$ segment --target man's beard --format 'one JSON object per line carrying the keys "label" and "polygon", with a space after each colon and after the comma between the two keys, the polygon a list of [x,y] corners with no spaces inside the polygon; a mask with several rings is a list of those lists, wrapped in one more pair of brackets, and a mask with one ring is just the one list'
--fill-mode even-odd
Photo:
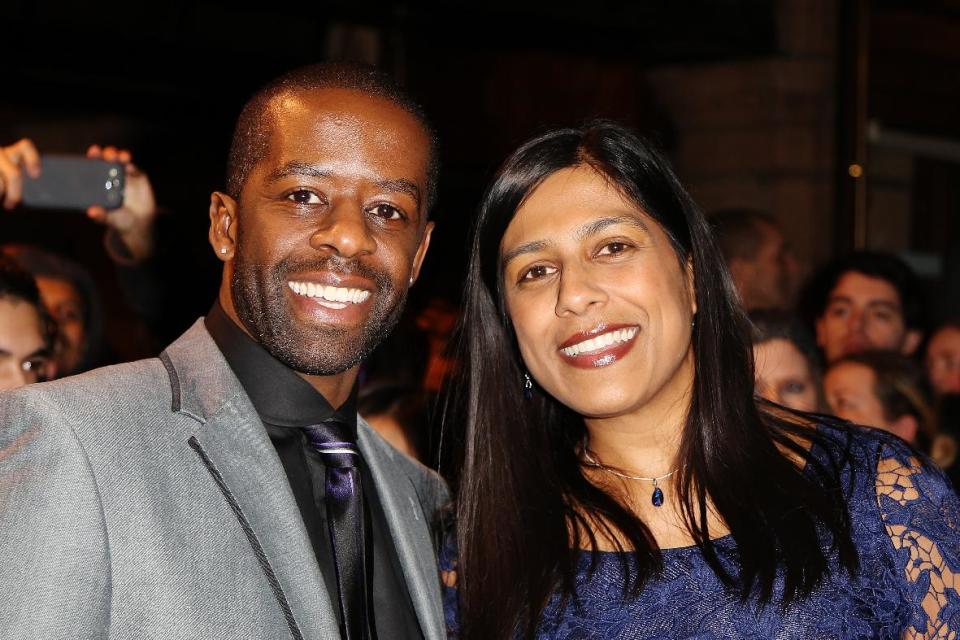
{"label": "man's beard", "polygon": [[[236,311],[248,331],[272,356],[297,372],[313,375],[333,375],[341,373],[360,363],[387,337],[399,320],[406,300],[407,290],[397,290],[389,276],[357,262],[334,255],[308,260],[285,259],[268,271],[245,259],[241,242],[238,246],[231,283],[231,290]],[[287,297],[289,274],[325,272],[341,274],[357,274],[374,282],[373,305],[366,323],[356,329],[333,326],[304,326],[295,320]]]}

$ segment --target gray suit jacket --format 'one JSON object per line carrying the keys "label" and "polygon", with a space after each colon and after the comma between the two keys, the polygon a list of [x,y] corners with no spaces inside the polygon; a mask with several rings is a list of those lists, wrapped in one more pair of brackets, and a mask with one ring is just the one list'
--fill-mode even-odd
{"label": "gray suit jacket", "polygon": [[[338,638],[337,619],[282,464],[244,390],[200,321],[156,359],[109,367],[61,381],[24,387],[0,397],[0,639],[114,638]],[[419,622],[427,640],[441,640],[445,635],[431,525],[448,492],[437,475],[395,451],[361,420],[358,443],[371,469]]]}

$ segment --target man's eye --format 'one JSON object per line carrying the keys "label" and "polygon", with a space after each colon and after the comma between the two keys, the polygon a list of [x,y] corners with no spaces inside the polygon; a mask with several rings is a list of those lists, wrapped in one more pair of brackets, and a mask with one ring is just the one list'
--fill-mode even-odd
{"label": "man's eye", "polygon": [[554,268],[544,265],[537,265],[528,269],[521,274],[520,281],[530,281],[543,278],[549,275],[555,271]]}
{"label": "man's eye", "polygon": [[847,315],[848,309],[846,306],[833,306],[828,309],[829,315],[833,317],[843,317]]}
{"label": "man's eye", "polygon": [[46,359],[42,358],[34,358],[32,359],[26,360],[21,363],[21,369],[25,372],[36,374],[40,372],[40,371],[46,363]]}
{"label": "man's eye", "polygon": [[314,205],[321,204],[322,202],[321,198],[315,193],[311,191],[302,189],[293,192],[288,195],[287,198],[300,205]]}
{"label": "man's eye", "polygon": [[403,213],[397,208],[388,204],[378,204],[369,209],[369,213],[386,220],[399,220],[404,218]]}

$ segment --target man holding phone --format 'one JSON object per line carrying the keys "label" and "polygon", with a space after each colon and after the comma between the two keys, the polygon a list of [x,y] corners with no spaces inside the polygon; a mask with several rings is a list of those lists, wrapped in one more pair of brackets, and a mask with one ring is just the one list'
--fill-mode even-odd
{"label": "man holding phone", "polygon": [[433,224],[426,217],[436,189],[435,137],[422,111],[385,74],[361,65],[331,64],[303,68],[275,80],[246,103],[235,131],[225,191],[211,194],[209,241],[224,266],[219,296],[209,314],[155,359],[114,367],[0,396],[0,547],[5,553],[0,576],[0,637],[218,638],[445,638],[431,527],[448,494],[439,477],[392,449],[356,415],[356,379],[360,363],[393,327],[425,256]]}

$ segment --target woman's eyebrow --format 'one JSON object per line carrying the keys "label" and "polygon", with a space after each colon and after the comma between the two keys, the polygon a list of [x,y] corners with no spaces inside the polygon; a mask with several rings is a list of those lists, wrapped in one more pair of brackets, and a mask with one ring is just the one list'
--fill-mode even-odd
{"label": "woman's eyebrow", "polygon": [[608,227],[620,224],[627,224],[635,227],[649,234],[649,227],[638,217],[633,215],[623,214],[625,215],[605,217],[594,220],[587,223],[578,228],[574,233],[574,237],[578,240],[582,240],[590,237],[600,232]]}
{"label": "woman's eyebrow", "polygon": [[504,266],[514,259],[524,254],[541,251],[549,245],[548,241],[538,240],[525,243],[517,246],[504,254],[501,260],[501,264]]}
{"label": "woman's eyebrow", "polygon": [[[609,216],[590,221],[575,230],[573,236],[580,241],[601,232],[605,228],[619,224],[628,224],[649,234],[649,227],[639,218],[633,215],[626,214],[618,216]],[[512,260],[524,254],[541,251],[548,247],[551,243],[545,240],[536,240],[521,244],[504,253],[501,263],[504,267]]]}

